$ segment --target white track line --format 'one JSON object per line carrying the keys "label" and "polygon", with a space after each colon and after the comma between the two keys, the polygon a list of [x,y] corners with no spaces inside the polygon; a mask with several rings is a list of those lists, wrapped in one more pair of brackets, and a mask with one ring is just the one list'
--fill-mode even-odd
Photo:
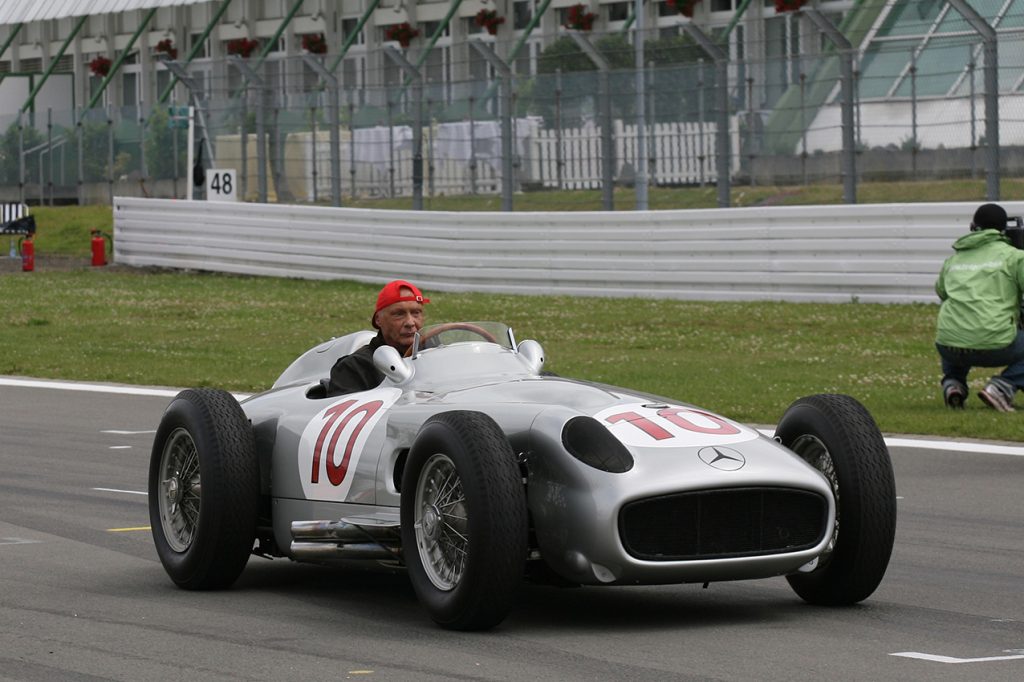
{"label": "white track line", "polygon": [[[43,388],[72,391],[103,393],[142,396],[164,397],[173,398],[183,389],[138,387],[134,386],[114,384],[100,384],[90,383],[6,377],[0,377],[0,386],[5,386],[29,388]],[[235,397],[240,400],[249,397],[249,394],[241,394],[235,393]]]}
{"label": "white track line", "polygon": [[[889,436],[884,439],[888,447],[929,449],[958,452],[982,454],[994,454],[1024,457],[1024,446],[1015,446],[969,441],[949,441],[933,439],[924,436],[915,438]],[[766,428],[759,428],[758,432],[770,437],[774,435],[774,429]]]}
{"label": "white track line", "polygon": [[914,652],[899,652],[890,654],[892,656],[911,658],[933,662],[952,664],[956,664],[986,662],[1017,660],[1024,659],[1024,655],[991,656],[987,657],[971,658],[963,658]]}
{"label": "white track line", "polygon": [[[181,389],[152,388],[123,385],[59,381],[6,377],[0,377],[0,386],[50,389],[131,395],[165,397],[174,398]],[[1024,446],[1015,446],[963,441],[950,441],[931,439],[927,437],[916,438],[902,437],[886,437],[886,443],[891,447],[930,449],[967,453],[1004,455],[1024,457]],[[760,432],[769,436],[773,435],[774,429],[760,428]],[[236,399],[243,400],[251,395],[235,393]]]}

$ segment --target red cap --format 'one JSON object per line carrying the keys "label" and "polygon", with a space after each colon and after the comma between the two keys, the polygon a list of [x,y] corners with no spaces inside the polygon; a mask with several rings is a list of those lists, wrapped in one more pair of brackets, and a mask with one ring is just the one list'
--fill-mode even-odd
{"label": "red cap", "polygon": [[[429,303],[430,299],[424,297],[421,292],[416,286],[405,280],[395,280],[386,284],[379,293],[375,310],[374,315],[381,310],[395,303],[402,302],[418,302],[424,304]],[[403,288],[410,290],[413,294],[400,295]]]}

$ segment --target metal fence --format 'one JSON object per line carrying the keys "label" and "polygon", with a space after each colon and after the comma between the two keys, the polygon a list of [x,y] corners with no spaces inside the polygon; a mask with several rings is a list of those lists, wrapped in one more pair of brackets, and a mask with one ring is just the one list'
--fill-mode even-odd
{"label": "metal fence", "polygon": [[[73,111],[37,111],[0,121],[0,182],[3,199],[33,203],[110,202],[114,195],[186,197],[192,166],[236,169],[241,196],[250,201],[344,205],[356,197],[409,197],[411,208],[423,207],[423,197],[484,194],[500,197],[504,209],[513,209],[516,192],[601,189],[605,209],[615,208],[612,189],[641,182],[660,187],[716,185],[723,206],[733,185],[843,183],[846,201],[855,202],[857,181],[987,176],[989,197],[998,199],[998,179],[1024,173],[1024,28],[985,34],[960,24],[925,41],[911,31],[848,37],[825,17],[809,10],[798,44],[815,46],[753,61],[687,23],[675,31],[645,34],[646,68],[634,69],[634,47],[623,34],[566,36],[525,62],[503,63],[490,42],[469,58],[477,79],[452,80],[453,65],[385,47],[375,75],[343,67],[338,78],[324,70],[332,55],[307,55],[291,58],[200,60],[187,65],[188,84],[168,103]],[[195,139],[189,149],[188,108],[192,107]],[[1024,24],[1024,15],[1002,19],[1009,25]],[[599,56],[587,57],[586,44]]]}

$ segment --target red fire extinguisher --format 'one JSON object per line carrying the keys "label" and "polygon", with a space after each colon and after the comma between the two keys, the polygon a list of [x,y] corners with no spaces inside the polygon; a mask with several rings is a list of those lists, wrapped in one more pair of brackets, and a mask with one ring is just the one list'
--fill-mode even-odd
{"label": "red fire extinguisher", "polygon": [[98,230],[92,230],[91,251],[92,255],[91,266],[104,266],[107,264],[106,255],[106,246],[103,233]]}
{"label": "red fire extinguisher", "polygon": [[34,270],[35,255],[34,252],[34,244],[30,235],[23,239],[20,245],[22,257],[22,271],[30,272]]}

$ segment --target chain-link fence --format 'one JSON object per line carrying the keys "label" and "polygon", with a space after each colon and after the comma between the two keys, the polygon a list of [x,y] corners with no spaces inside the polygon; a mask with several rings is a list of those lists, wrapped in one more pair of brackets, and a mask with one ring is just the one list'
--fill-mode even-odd
{"label": "chain-link fence", "polygon": [[[335,74],[324,73],[332,54],[197,60],[187,66],[189,81],[168,103],[70,112],[37,111],[1,121],[0,171],[5,199],[42,203],[110,201],[114,195],[187,196],[190,167],[236,169],[239,193],[246,200],[344,205],[355,198],[408,197],[413,208],[422,197],[492,195],[512,209],[514,193],[588,189],[603,191],[605,209],[614,208],[611,189],[643,182],[652,187],[812,184],[879,180],[1020,175],[1024,169],[1024,40],[1024,15],[1001,14],[997,64],[982,35],[943,2],[947,15],[921,14],[922,3],[910,3],[918,14],[878,19],[869,32],[838,24],[838,38],[817,23],[790,19],[779,30],[766,25],[761,48],[689,27],[646,33],[644,69],[636,70],[635,34],[581,35],[602,59],[591,58],[570,35],[505,64],[497,55],[515,54],[511,46],[487,42],[490,57],[468,49],[460,63],[453,48],[422,53],[391,48],[341,61]],[[190,150],[188,107],[195,113]],[[991,93],[992,71],[998,76],[998,97]]]}

